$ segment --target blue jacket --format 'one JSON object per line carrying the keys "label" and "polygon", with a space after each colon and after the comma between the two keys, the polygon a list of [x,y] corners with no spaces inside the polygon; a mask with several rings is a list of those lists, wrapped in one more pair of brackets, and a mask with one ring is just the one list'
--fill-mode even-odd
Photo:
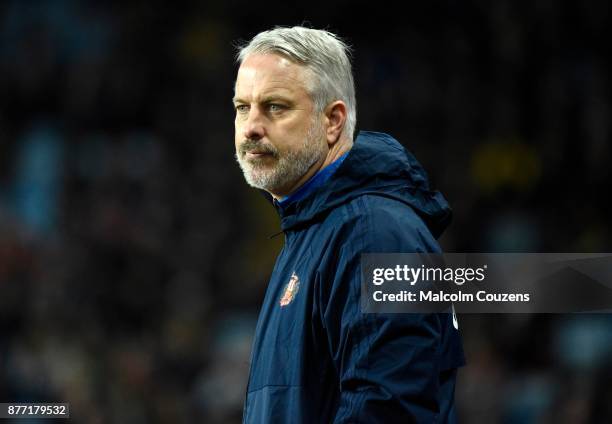
{"label": "blue jacket", "polygon": [[456,369],[465,363],[461,341],[450,314],[365,314],[360,311],[360,253],[440,251],[436,239],[450,222],[450,208],[440,193],[429,190],[426,174],[416,160],[392,137],[381,133],[361,132],[347,157],[327,182],[301,199],[283,206],[277,205],[285,238],[285,244],[276,262],[258,320],[251,359],[251,367],[243,418],[245,423],[454,423],[454,392]]}

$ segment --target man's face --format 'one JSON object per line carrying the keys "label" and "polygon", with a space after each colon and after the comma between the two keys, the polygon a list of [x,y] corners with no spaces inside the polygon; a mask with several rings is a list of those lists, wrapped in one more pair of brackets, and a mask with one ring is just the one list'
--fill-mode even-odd
{"label": "man's face", "polygon": [[328,149],[321,118],[315,111],[315,106],[307,90],[308,74],[305,68],[275,54],[258,54],[247,57],[242,64],[238,72],[235,88],[234,106],[236,111],[235,122],[235,135],[236,157],[249,185],[262,189],[279,196],[285,196],[305,174],[314,166],[322,163],[326,156]]}

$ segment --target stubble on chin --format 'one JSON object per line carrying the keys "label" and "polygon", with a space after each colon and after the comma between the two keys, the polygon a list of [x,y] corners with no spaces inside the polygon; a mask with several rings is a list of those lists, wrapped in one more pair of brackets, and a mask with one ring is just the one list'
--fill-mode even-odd
{"label": "stubble on chin", "polygon": [[[247,141],[240,145],[235,156],[243,172],[247,184],[255,188],[262,189],[271,193],[279,192],[282,188],[289,187],[306,174],[313,164],[323,159],[326,153],[322,144],[317,142],[318,136],[322,136],[322,131],[314,121],[303,143],[298,149],[284,152],[280,152],[276,147]],[[269,157],[247,159],[246,152],[256,149],[260,149],[272,153]]]}

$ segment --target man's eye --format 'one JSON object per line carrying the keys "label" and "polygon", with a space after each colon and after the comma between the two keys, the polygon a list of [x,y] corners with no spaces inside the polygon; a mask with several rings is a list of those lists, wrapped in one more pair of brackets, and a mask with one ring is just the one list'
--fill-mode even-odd
{"label": "man's eye", "polygon": [[236,105],[235,108],[236,112],[239,113],[247,113],[248,111],[248,105]]}
{"label": "man's eye", "polygon": [[283,105],[275,104],[270,104],[268,107],[271,113],[272,112],[278,112],[284,110],[284,106]]}

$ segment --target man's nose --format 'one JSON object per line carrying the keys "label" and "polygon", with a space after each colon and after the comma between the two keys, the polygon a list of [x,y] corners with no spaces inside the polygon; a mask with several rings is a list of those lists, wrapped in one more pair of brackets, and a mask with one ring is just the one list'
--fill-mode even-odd
{"label": "man's nose", "polygon": [[247,119],[244,126],[244,135],[245,139],[257,140],[263,138],[265,134],[264,117],[260,111],[256,107],[252,107],[249,111]]}

